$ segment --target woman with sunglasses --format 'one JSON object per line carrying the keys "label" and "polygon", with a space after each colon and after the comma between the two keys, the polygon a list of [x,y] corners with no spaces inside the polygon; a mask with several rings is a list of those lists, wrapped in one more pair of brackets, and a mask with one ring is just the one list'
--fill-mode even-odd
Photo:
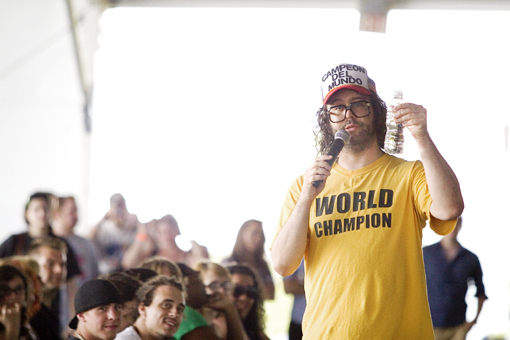
{"label": "woman with sunglasses", "polygon": [[245,330],[250,340],[270,340],[264,332],[264,324],[263,320],[264,312],[262,295],[258,278],[256,273],[249,265],[239,264],[227,265],[227,268],[230,272],[234,286],[233,297],[239,313],[242,319]]}

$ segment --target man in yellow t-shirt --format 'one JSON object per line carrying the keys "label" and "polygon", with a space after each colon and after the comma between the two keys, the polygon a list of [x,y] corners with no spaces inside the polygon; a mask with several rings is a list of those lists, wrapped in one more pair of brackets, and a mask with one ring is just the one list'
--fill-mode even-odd
{"label": "man in yellow t-shirt", "polygon": [[[433,143],[427,131],[426,111],[422,106],[406,103],[395,106],[395,121],[408,128],[415,140],[421,155],[421,161],[409,162],[383,152],[385,134],[386,106],[377,94],[374,82],[368,76],[365,68],[356,65],[339,64],[322,76],[323,106],[318,113],[319,130],[316,137],[320,155],[311,165],[291,186],[285,200],[271,250],[274,269],[284,277],[293,273],[305,255],[305,289],[307,306],[303,320],[303,339],[382,340],[434,339],[426,292],[426,285],[421,246],[422,230],[428,220],[432,229],[441,236],[451,232],[464,207],[459,185],[455,175]],[[338,130],[344,130],[345,145],[336,160],[327,153]]]}

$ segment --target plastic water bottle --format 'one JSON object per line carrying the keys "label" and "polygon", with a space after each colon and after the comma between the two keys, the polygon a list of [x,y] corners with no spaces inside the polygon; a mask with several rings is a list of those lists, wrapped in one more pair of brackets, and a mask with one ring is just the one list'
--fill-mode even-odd
{"label": "plastic water bottle", "polygon": [[402,154],[404,147],[404,129],[402,125],[395,123],[394,114],[394,107],[404,102],[403,97],[403,91],[397,89],[394,93],[393,99],[390,101],[387,107],[387,117],[386,122],[387,130],[385,138],[384,147],[385,152],[392,154]]}

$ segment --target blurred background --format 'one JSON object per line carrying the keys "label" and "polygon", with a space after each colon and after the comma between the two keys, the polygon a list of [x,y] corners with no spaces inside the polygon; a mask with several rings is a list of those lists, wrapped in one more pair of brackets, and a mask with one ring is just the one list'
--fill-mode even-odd
{"label": "blurred background", "polygon": [[[508,96],[510,72],[508,40],[510,33],[510,1],[325,1],[264,1],[16,0],[2,0],[0,10],[0,240],[27,228],[22,215],[29,195],[38,190],[77,197],[80,218],[78,232],[84,235],[108,211],[110,195],[119,192],[125,197],[128,209],[144,223],[169,213],[176,217],[183,235],[206,246],[216,259],[229,255],[242,222],[251,219],[261,219],[269,248],[286,190],[315,158],[314,140],[315,114],[321,103],[320,80],[323,74],[340,63],[347,62],[364,66],[375,81],[381,97],[389,101],[395,89],[404,90],[404,99],[426,106],[431,137],[459,177],[466,205],[460,242],[480,257],[488,300],[468,340],[509,331],[510,272],[508,268],[510,224],[506,210],[510,205],[510,160],[508,134],[510,119]],[[288,322],[287,316],[282,319],[268,317],[271,338],[283,338]],[[281,288],[269,307],[268,316],[291,306]],[[420,159],[411,136],[406,134],[404,159]],[[424,230],[424,246],[440,239],[428,229]]]}

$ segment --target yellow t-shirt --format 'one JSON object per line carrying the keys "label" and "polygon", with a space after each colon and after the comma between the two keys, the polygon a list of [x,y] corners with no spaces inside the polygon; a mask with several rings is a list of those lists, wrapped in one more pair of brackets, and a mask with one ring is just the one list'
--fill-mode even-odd
{"label": "yellow t-shirt", "polygon": [[[422,253],[422,230],[429,219],[432,230],[442,235],[452,232],[456,221],[440,221],[430,216],[429,210],[431,201],[421,161],[409,162],[386,154],[369,166],[352,171],[344,169],[335,163],[325,188],[317,197],[311,208],[307,247],[305,253],[305,288],[307,305],[303,321],[304,339],[378,340],[407,340],[434,339],[432,324],[427,300],[425,274]],[[302,176],[292,184],[285,200],[276,234],[283,226],[292,212],[301,191],[303,180]]]}

